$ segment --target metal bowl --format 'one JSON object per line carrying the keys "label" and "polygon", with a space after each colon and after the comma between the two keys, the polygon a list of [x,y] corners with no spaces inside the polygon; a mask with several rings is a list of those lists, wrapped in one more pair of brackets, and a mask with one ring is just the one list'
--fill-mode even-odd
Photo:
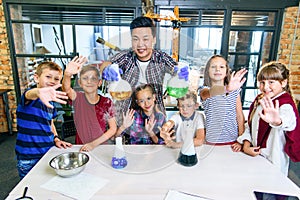
{"label": "metal bowl", "polygon": [[84,169],[86,165],[89,160],[89,156],[87,154],[79,152],[67,152],[69,153],[64,153],[57,156],[51,159],[51,161],[49,163],[50,167],[51,167],[55,170],[58,175],[64,177],[69,177],[78,174]]}

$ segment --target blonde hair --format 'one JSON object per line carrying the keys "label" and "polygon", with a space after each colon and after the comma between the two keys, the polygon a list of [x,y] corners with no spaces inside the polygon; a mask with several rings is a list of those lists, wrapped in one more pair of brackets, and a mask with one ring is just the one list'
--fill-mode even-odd
{"label": "blonde hair", "polygon": [[195,102],[193,103],[197,103],[197,94],[196,93],[192,91],[188,91],[185,96],[182,97],[177,99],[177,103],[178,105],[179,101],[183,101],[187,99],[191,99]]}
{"label": "blonde hair", "polygon": [[48,69],[56,71],[59,71],[62,75],[62,69],[57,63],[50,61],[46,61],[41,63],[37,66],[35,74],[38,74],[36,75],[41,76],[41,73],[42,75],[44,69]]}
{"label": "blonde hair", "polygon": [[291,91],[289,85],[289,69],[283,64],[279,62],[273,61],[270,62],[265,64],[260,68],[260,69],[258,73],[257,78],[258,81],[269,80],[276,80],[280,82],[287,80],[287,84],[286,85],[283,89],[287,92],[291,94]]}

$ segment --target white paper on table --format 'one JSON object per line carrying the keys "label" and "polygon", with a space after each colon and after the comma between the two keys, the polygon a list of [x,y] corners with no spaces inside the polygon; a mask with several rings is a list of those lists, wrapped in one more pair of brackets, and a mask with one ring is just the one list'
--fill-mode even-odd
{"label": "white paper on table", "polygon": [[208,198],[202,197],[192,194],[184,193],[179,191],[173,190],[169,190],[167,194],[167,195],[164,200],[179,200],[177,199],[184,200],[208,200]]}
{"label": "white paper on table", "polygon": [[51,179],[47,182],[40,186],[42,187],[42,188],[53,191],[57,192],[75,199],[86,200],[90,199],[97,191],[106,185],[109,181],[109,180],[103,178],[97,177],[83,172],[75,176],[69,177],[63,178],[65,177],[56,176]]}

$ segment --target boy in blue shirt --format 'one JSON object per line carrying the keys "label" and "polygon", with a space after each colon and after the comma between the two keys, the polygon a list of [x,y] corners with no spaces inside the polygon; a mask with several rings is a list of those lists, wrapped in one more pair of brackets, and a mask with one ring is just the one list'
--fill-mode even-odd
{"label": "boy in blue shirt", "polygon": [[[54,106],[54,102],[66,104],[64,100],[68,98],[65,92],[55,90],[61,86],[60,82],[62,78],[62,70],[60,66],[53,62],[48,61],[39,64],[34,75],[34,79],[37,84],[37,88],[30,89],[25,91],[21,98],[21,101],[17,109],[17,128],[18,130],[15,150],[17,158],[17,167],[19,175],[21,179],[25,176],[50,148],[54,145],[59,148],[65,148],[70,147],[73,145],[67,142],[61,141],[58,136],[54,124],[53,119],[57,116],[57,112]],[[81,64],[72,60],[69,64],[81,66]]]}

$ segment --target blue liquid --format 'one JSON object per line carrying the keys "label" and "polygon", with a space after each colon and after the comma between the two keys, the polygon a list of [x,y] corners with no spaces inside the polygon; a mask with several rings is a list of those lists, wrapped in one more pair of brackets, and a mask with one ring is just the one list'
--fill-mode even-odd
{"label": "blue liquid", "polygon": [[114,157],[112,158],[112,162],[111,164],[113,168],[117,169],[121,169],[127,166],[127,161],[125,157],[119,158]]}

